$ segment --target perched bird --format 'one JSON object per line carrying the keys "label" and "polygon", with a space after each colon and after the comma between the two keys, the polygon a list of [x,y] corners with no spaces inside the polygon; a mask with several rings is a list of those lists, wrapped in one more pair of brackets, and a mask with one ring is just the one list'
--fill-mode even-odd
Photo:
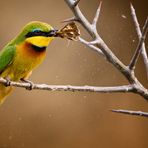
{"label": "perched bird", "polygon": [[79,30],[74,22],[71,22],[66,25],[61,29],[59,30],[53,29],[53,27],[48,24],[41,22],[35,21],[27,24],[16,38],[11,41],[4,47],[0,53],[0,77],[4,77],[7,81],[7,85],[1,84],[0,85],[0,103],[1,105],[4,101],[6,97],[12,90],[12,86],[8,86],[10,85],[10,80],[14,81],[18,81],[20,80],[25,82],[30,83],[30,89],[32,88],[33,84],[31,81],[27,80],[31,74],[34,69],[44,60],[46,53],[46,49],[49,44],[54,38],[55,37],[66,38],[70,40],[78,40],[78,36],[80,35],[80,31]]}
{"label": "perched bird", "polygon": [[[29,77],[34,69],[44,60],[46,53],[46,49],[50,42],[53,40],[57,30],[53,29],[53,27],[48,24],[41,22],[35,21],[27,24],[16,38],[11,41],[1,50],[0,55],[0,77],[2,77],[6,79],[8,83],[8,86],[10,80],[14,81],[18,81],[21,80],[27,82],[28,77]],[[1,84],[0,85],[0,103],[1,105],[4,101],[7,95],[12,91],[12,87],[10,86],[6,87],[5,85]]]}

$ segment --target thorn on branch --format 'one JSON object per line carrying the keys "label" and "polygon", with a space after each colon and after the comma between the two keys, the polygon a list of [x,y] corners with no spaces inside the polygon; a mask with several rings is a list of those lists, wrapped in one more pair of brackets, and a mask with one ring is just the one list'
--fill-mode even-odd
{"label": "thorn on branch", "polygon": [[146,36],[146,35],[148,31],[148,16],[145,23],[145,24],[143,28],[143,30],[142,35],[140,39],[137,47],[135,52],[129,65],[129,69],[132,70],[134,70],[136,64],[141,52],[143,43],[144,43]]}
{"label": "thorn on branch", "polygon": [[[138,35],[139,40],[140,40],[142,35],[140,27],[136,14],[135,10],[132,4],[133,3],[130,3],[131,13],[135,27],[137,35]],[[147,76],[148,79],[148,58],[145,46],[144,42],[143,44],[142,47],[141,51],[142,49],[141,55],[142,53],[143,60],[146,68]]]}
{"label": "thorn on branch", "polygon": [[75,21],[73,22],[79,22],[79,20],[75,17],[71,17],[73,18],[64,19],[66,20],[61,21],[61,23],[71,22]]}
{"label": "thorn on branch", "polygon": [[96,28],[96,27],[99,17],[102,4],[102,0],[99,5],[94,18],[92,24],[92,26]]}
{"label": "thorn on branch", "polygon": [[125,114],[132,115],[141,116],[148,117],[148,112],[137,111],[125,110],[120,109],[118,110],[111,110],[112,112]]}
{"label": "thorn on branch", "polygon": [[139,39],[142,35],[140,28],[140,26],[138,22],[138,21],[135,10],[132,4],[133,3],[130,3],[131,13],[135,26]]}

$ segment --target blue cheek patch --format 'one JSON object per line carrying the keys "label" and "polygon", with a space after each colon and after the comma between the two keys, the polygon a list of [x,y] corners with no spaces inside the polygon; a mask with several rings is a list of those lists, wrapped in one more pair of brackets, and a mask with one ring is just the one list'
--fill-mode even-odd
{"label": "blue cheek patch", "polygon": [[31,31],[33,32],[39,32],[43,30],[39,29],[36,28]]}

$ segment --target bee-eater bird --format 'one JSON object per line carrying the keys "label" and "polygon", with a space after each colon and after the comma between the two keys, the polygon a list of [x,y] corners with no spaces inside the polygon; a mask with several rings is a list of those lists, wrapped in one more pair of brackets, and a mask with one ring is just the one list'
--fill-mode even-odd
{"label": "bee-eater bird", "polygon": [[[28,79],[34,69],[44,60],[46,53],[46,49],[49,44],[54,38],[54,36],[57,31],[58,30],[53,29],[53,27],[48,24],[42,22],[34,21],[36,22],[31,22],[27,24],[16,38],[11,41],[4,47],[0,53],[0,77],[6,78],[9,82],[9,80],[15,81],[24,80],[24,81]],[[4,101],[7,95],[11,92],[12,88],[11,86],[6,87],[4,84],[0,84],[0,103],[1,105]]]}

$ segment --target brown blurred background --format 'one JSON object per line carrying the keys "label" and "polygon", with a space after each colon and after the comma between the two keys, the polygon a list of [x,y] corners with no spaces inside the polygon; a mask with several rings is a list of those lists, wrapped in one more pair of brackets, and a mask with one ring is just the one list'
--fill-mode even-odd
{"label": "brown blurred background", "polygon": [[[148,147],[148,118],[123,115],[119,114],[111,113],[109,109],[126,109],[148,111],[148,104],[142,97],[132,94],[106,94],[79,92],[67,92],[29,91],[23,89],[17,88],[0,108],[0,148],[88,148],[144,148]],[[36,83],[59,84],[84,85],[107,86],[127,84],[125,79],[112,65],[105,61],[106,60],[78,42],[70,42],[60,39],[55,39],[49,47],[45,61],[39,68],[34,71],[30,79]],[[63,0],[27,0],[23,1],[19,0],[0,0],[0,16],[1,20],[0,27],[0,34],[1,48],[16,35],[25,24],[31,21],[36,20],[43,21],[51,24],[56,28],[60,28],[64,25],[59,22],[65,19],[71,17],[72,13]],[[98,31],[107,44],[120,59],[126,64],[128,64],[137,45],[137,37],[132,19],[130,13],[130,0],[102,0],[103,2],[101,13],[98,25]],[[148,0],[131,0],[134,6],[141,26],[143,25],[148,13]],[[81,9],[91,22],[100,0],[81,0],[80,5]],[[137,76],[144,85],[148,86],[142,59],[140,58],[137,65],[136,72]],[[90,39],[87,33],[82,29],[82,36],[86,39]],[[146,41],[148,48],[148,38]],[[122,17],[123,15],[127,18]]]}

